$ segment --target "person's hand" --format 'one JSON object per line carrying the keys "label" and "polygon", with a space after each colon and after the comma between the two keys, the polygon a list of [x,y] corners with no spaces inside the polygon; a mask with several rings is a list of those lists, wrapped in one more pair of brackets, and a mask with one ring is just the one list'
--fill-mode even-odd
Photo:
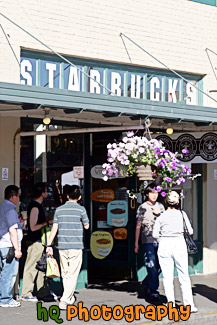
{"label": "person's hand", "polygon": [[139,252],[139,247],[138,243],[135,243],[134,252],[137,253]]}
{"label": "person's hand", "polygon": [[24,220],[22,214],[20,213],[19,215],[19,219],[20,223],[24,222]]}
{"label": "person's hand", "polygon": [[53,225],[53,219],[49,219],[51,220],[48,220],[49,225]]}
{"label": "person's hand", "polygon": [[53,256],[53,248],[51,247],[47,247],[46,249],[46,253],[49,255]]}
{"label": "person's hand", "polygon": [[22,253],[21,250],[15,250],[15,258],[19,258],[18,259],[22,257]]}

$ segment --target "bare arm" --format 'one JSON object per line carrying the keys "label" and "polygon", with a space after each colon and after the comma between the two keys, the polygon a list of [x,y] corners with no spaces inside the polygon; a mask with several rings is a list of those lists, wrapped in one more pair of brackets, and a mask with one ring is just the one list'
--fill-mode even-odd
{"label": "bare arm", "polygon": [[22,252],[19,249],[18,237],[17,230],[16,228],[11,228],[13,229],[9,229],[10,238],[13,245],[15,249],[15,256],[16,258],[20,258],[22,256]]}
{"label": "bare arm", "polygon": [[56,223],[54,223],[51,230],[49,238],[47,245],[51,245],[51,244],[53,241],[55,237],[58,230],[58,224]]}
{"label": "bare arm", "polygon": [[[53,241],[54,237],[55,237],[58,230],[58,224],[56,223],[54,223],[52,227],[51,231],[47,245],[48,246],[50,246]],[[53,255],[53,249],[52,247],[48,247],[47,246],[46,251],[49,255]]]}
{"label": "bare arm", "polygon": [[41,229],[47,225],[47,222],[44,222],[40,224],[37,224],[39,211],[38,208],[34,207],[33,207],[30,214],[30,228],[32,232],[36,231]]}
{"label": "bare arm", "polygon": [[139,243],[138,245],[139,240],[141,225],[141,221],[137,220],[135,234],[135,245],[134,249],[135,253],[138,253],[139,251]]}

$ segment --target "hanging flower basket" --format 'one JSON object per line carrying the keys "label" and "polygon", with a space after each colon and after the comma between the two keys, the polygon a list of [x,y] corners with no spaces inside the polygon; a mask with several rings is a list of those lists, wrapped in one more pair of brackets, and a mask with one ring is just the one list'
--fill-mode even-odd
{"label": "hanging flower basket", "polygon": [[[136,173],[141,180],[155,180],[157,185],[156,189],[160,192],[162,196],[166,196],[165,192],[175,186],[185,182],[185,177],[191,174],[191,169],[189,168],[178,160],[179,154],[171,152],[164,147],[162,142],[155,139],[148,140],[145,136],[141,137],[135,136],[133,131],[129,131],[120,143],[107,144],[108,152],[107,159],[108,163],[103,164],[103,178],[105,182],[112,177],[128,177]],[[188,153],[187,150],[183,150],[183,154]]]}
{"label": "hanging flower basket", "polygon": [[135,167],[135,173],[136,173],[139,180],[142,181],[149,181],[153,180],[152,171],[151,166],[150,165],[146,165],[142,164]]}

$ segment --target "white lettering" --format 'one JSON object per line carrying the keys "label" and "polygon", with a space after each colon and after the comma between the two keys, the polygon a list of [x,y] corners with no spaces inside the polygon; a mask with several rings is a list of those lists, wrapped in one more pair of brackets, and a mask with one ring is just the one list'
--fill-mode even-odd
{"label": "white lettering", "polygon": [[168,101],[171,102],[176,103],[177,101],[176,94],[175,92],[177,87],[178,81],[178,80],[169,79],[168,82]]}
{"label": "white lettering", "polygon": [[[94,79],[90,79],[90,92],[93,93],[100,94],[100,85],[96,82],[100,82],[100,72],[97,70],[95,70],[91,69],[90,72],[90,77]],[[95,79],[96,81],[92,80]]]}
{"label": "white lettering", "polygon": [[111,91],[118,96],[121,96],[121,75],[119,73],[115,72],[111,72]]}
{"label": "white lettering", "polygon": [[74,67],[70,67],[69,77],[68,86],[68,90],[79,91],[80,91],[79,76],[79,71],[78,69]]}
{"label": "white lettering", "polygon": [[155,91],[155,88],[160,88],[160,82],[158,78],[157,77],[153,77],[150,82],[150,100],[159,101],[160,99],[160,93]]}
{"label": "white lettering", "polygon": [[141,80],[141,76],[139,75],[135,76],[133,73],[131,76],[131,98],[140,98],[140,94]]}
{"label": "white lettering", "polygon": [[56,71],[56,64],[48,63],[46,63],[46,70],[48,70],[48,86],[49,88],[53,88],[54,86],[54,71]]}
{"label": "white lettering", "polygon": [[28,85],[32,85],[32,77],[30,73],[26,71],[32,71],[32,65],[30,61],[28,60],[23,60],[21,63],[20,68],[20,72],[21,76],[26,80],[21,80],[21,84],[26,85],[26,84]]}
{"label": "white lettering", "polygon": [[186,100],[186,104],[191,105],[197,105],[197,89],[194,87],[189,83],[187,83],[186,88],[187,97]]}

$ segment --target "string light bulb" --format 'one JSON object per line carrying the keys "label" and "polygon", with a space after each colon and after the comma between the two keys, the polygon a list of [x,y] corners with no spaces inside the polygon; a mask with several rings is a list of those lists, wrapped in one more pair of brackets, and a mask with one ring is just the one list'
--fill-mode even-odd
{"label": "string light bulb", "polygon": [[51,120],[49,116],[47,115],[49,115],[49,111],[45,111],[45,117],[43,119],[43,124],[48,125],[51,123]]}
{"label": "string light bulb", "polygon": [[173,128],[168,128],[167,127],[166,132],[168,135],[172,135],[173,133]]}

